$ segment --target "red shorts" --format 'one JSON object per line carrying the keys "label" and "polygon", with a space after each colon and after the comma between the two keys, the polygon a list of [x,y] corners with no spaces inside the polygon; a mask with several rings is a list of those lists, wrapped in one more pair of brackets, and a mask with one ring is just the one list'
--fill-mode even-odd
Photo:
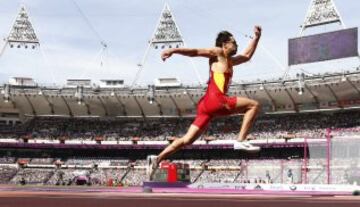
{"label": "red shorts", "polygon": [[229,115],[235,113],[237,99],[235,96],[231,97],[218,93],[213,93],[209,94],[206,94],[202,97],[198,103],[197,108],[197,115],[193,123],[191,123],[195,125],[201,129],[201,130],[205,128],[213,117]]}

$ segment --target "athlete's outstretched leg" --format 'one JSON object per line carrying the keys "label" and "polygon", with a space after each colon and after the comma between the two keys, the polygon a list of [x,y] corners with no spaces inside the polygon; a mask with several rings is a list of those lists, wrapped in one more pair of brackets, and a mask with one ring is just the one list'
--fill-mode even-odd
{"label": "athlete's outstretched leg", "polygon": [[170,145],[169,145],[158,155],[157,160],[157,164],[158,164],[163,160],[180,149],[184,146],[192,144],[201,134],[203,130],[200,130],[197,126],[192,124],[185,135],[183,137],[175,139]]}
{"label": "athlete's outstretched leg", "polygon": [[160,162],[183,147],[183,146],[191,144],[200,136],[203,130],[200,130],[198,126],[192,124],[185,135],[183,137],[175,139],[172,143],[165,148],[158,156],[151,155],[147,157],[147,174],[149,178],[149,180],[150,180],[154,179],[152,178]]}
{"label": "athlete's outstretched leg", "polygon": [[239,111],[244,112],[244,118],[243,116],[242,127],[241,125],[239,136],[237,140],[242,141],[246,140],[248,134],[253,124],[256,117],[260,110],[260,106],[259,102],[243,97],[237,97],[236,107]]}

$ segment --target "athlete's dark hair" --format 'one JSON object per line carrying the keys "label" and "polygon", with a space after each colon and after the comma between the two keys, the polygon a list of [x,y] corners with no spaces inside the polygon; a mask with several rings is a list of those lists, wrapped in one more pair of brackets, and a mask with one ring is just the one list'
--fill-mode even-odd
{"label": "athlete's dark hair", "polygon": [[222,44],[228,41],[230,41],[230,37],[234,36],[229,32],[227,31],[222,31],[220,32],[219,32],[216,39],[216,43],[215,46],[218,47],[222,47]]}

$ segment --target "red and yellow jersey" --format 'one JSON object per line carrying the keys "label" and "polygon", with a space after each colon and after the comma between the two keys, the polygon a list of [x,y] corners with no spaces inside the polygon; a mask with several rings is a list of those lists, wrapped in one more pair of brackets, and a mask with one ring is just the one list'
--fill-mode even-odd
{"label": "red and yellow jersey", "polygon": [[232,78],[233,72],[217,72],[210,70],[210,77],[208,83],[208,87],[206,93],[200,100],[197,107],[197,116],[193,123],[193,124],[197,126],[201,129],[204,129],[208,124],[211,119],[216,116],[220,116],[227,115],[231,114],[235,112],[237,98],[235,97],[230,97],[226,95],[228,91],[230,83]]}
{"label": "red and yellow jersey", "polygon": [[228,71],[224,72],[220,72],[214,71],[211,69],[211,63],[210,66],[210,75],[208,83],[208,88],[207,92],[217,91],[216,90],[216,89],[225,95],[227,94],[232,77],[233,76],[232,63],[231,61],[227,61],[227,65]]}
{"label": "red and yellow jersey", "polygon": [[208,84],[208,92],[210,92],[213,90],[217,90],[221,92],[222,94],[226,95],[228,91],[232,76],[233,75],[232,72],[217,72],[210,70],[210,78]]}

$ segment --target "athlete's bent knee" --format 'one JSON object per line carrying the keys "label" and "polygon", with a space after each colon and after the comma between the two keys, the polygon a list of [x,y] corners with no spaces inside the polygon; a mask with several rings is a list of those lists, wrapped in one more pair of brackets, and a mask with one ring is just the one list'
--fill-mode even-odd
{"label": "athlete's bent knee", "polygon": [[260,110],[261,106],[261,105],[258,101],[254,101],[253,106],[253,108],[257,109],[255,110]]}

